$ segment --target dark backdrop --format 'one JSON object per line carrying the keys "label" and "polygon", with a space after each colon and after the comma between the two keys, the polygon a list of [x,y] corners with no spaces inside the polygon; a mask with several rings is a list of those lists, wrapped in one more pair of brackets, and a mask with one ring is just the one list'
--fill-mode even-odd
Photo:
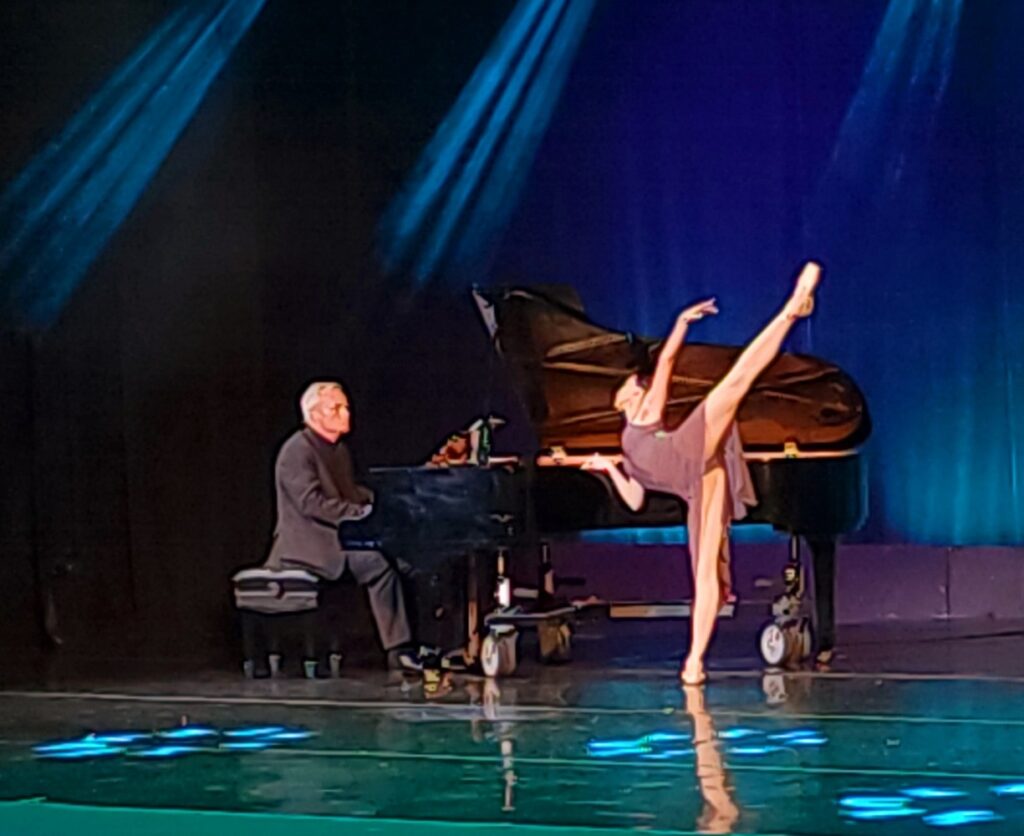
{"label": "dark backdrop", "polygon": [[[0,532],[1,638],[6,646],[33,647],[51,595],[65,642],[79,652],[202,655],[230,633],[229,573],[263,558],[272,523],[271,470],[275,446],[296,425],[295,397],[308,379],[326,375],[344,378],[356,404],[353,446],[363,464],[420,461],[448,430],[494,406],[514,417],[502,445],[525,450],[531,442],[462,288],[436,283],[420,289],[381,275],[373,249],[377,219],[504,20],[512,2],[269,0],[154,181],[52,330],[2,335]],[[1018,488],[1021,285],[1022,165],[1020,10],[1016,3],[966,4],[957,40],[954,72],[929,142],[905,149],[918,163],[878,207],[874,174],[841,187],[855,199],[837,232],[818,191],[886,7],[884,3],[645,1],[600,4],[508,232],[495,246],[482,281],[568,281],[577,284],[596,319],[621,327],[661,332],[673,307],[708,292],[719,295],[724,314],[699,336],[724,343],[744,341],[779,300],[800,259],[815,254],[831,268],[817,319],[795,336],[794,345],[838,361],[862,383],[874,413],[871,540],[1019,543],[1023,526]],[[157,0],[46,3],[9,0],[0,12],[0,184],[9,181],[174,4]]]}

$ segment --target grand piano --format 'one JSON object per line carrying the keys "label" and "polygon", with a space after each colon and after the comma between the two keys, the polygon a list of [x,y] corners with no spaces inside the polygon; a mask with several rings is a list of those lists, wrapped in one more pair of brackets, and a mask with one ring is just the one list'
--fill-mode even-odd
{"label": "grand piano", "polygon": [[[417,550],[449,554],[509,549],[587,530],[685,525],[686,507],[678,498],[650,493],[641,512],[631,512],[615,494],[605,476],[580,470],[578,465],[593,452],[619,457],[622,417],[612,409],[612,394],[621,381],[658,350],[659,341],[603,328],[589,320],[574,289],[563,286],[474,289],[474,299],[490,338],[525,406],[540,449],[533,460],[451,468],[402,468],[371,471],[369,482],[377,490],[379,508],[368,521],[342,531],[342,537],[362,543],[373,541],[390,551]],[[817,651],[829,651],[834,643],[834,563],[838,536],[856,530],[866,517],[866,471],[858,449],[870,435],[870,421],[864,398],[853,380],[836,366],[808,355],[782,354],[763,374],[741,406],[737,420],[759,500],[746,521],[767,524],[790,535],[791,560],[798,562],[802,540],[812,554],[815,641]],[[670,426],[682,421],[733,363],[741,348],[687,342],[676,361],[666,415]],[[550,568],[544,559],[540,568],[540,595],[551,596]],[[471,594],[474,609],[480,606],[479,595]]]}

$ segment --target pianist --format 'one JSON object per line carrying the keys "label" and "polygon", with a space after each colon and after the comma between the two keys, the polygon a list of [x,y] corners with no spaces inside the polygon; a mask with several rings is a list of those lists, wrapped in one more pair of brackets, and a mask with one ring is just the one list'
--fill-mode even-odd
{"label": "pianist", "polygon": [[379,551],[343,549],[339,536],[339,526],[346,520],[362,519],[372,511],[374,496],[369,489],[356,483],[351,457],[342,437],[350,431],[350,409],[347,395],[339,382],[314,382],[303,392],[299,403],[304,425],[284,442],[275,464],[277,519],[267,567],[277,569],[291,567],[304,568],[330,581],[349,575],[366,588],[377,631],[391,667],[412,667],[415,656],[411,651],[411,632],[401,579],[395,565]]}

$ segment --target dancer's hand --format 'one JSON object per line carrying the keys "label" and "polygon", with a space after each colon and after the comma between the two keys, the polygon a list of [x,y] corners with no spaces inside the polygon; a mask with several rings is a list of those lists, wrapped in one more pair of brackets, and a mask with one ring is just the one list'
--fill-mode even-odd
{"label": "dancer's hand", "polygon": [[718,310],[715,297],[699,302],[683,310],[678,318],[687,323],[696,321],[706,316],[717,314]]}
{"label": "dancer's hand", "polygon": [[580,465],[581,469],[588,471],[592,471],[608,473],[611,468],[615,467],[614,463],[607,457],[599,453],[595,453],[587,459]]}

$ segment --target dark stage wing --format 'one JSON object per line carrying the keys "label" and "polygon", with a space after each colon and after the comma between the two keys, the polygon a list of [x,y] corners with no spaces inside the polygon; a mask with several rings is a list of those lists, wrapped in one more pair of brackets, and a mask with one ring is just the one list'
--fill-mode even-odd
{"label": "dark stage wing", "polygon": [[[540,288],[477,289],[473,294],[497,348],[508,365],[525,403],[542,448],[563,448],[566,452],[618,450],[623,418],[612,407],[613,393],[644,353],[658,350],[660,341],[601,328],[585,316],[576,291],[564,285]],[[853,380],[836,366],[809,355],[782,354],[765,372],[743,403],[738,418],[744,448],[756,451],[782,450],[786,442],[795,442],[801,451],[849,450],[861,444],[870,434],[870,422],[864,398]],[[741,348],[687,342],[680,353],[672,381],[667,415],[670,426],[682,421],[732,365]]]}

